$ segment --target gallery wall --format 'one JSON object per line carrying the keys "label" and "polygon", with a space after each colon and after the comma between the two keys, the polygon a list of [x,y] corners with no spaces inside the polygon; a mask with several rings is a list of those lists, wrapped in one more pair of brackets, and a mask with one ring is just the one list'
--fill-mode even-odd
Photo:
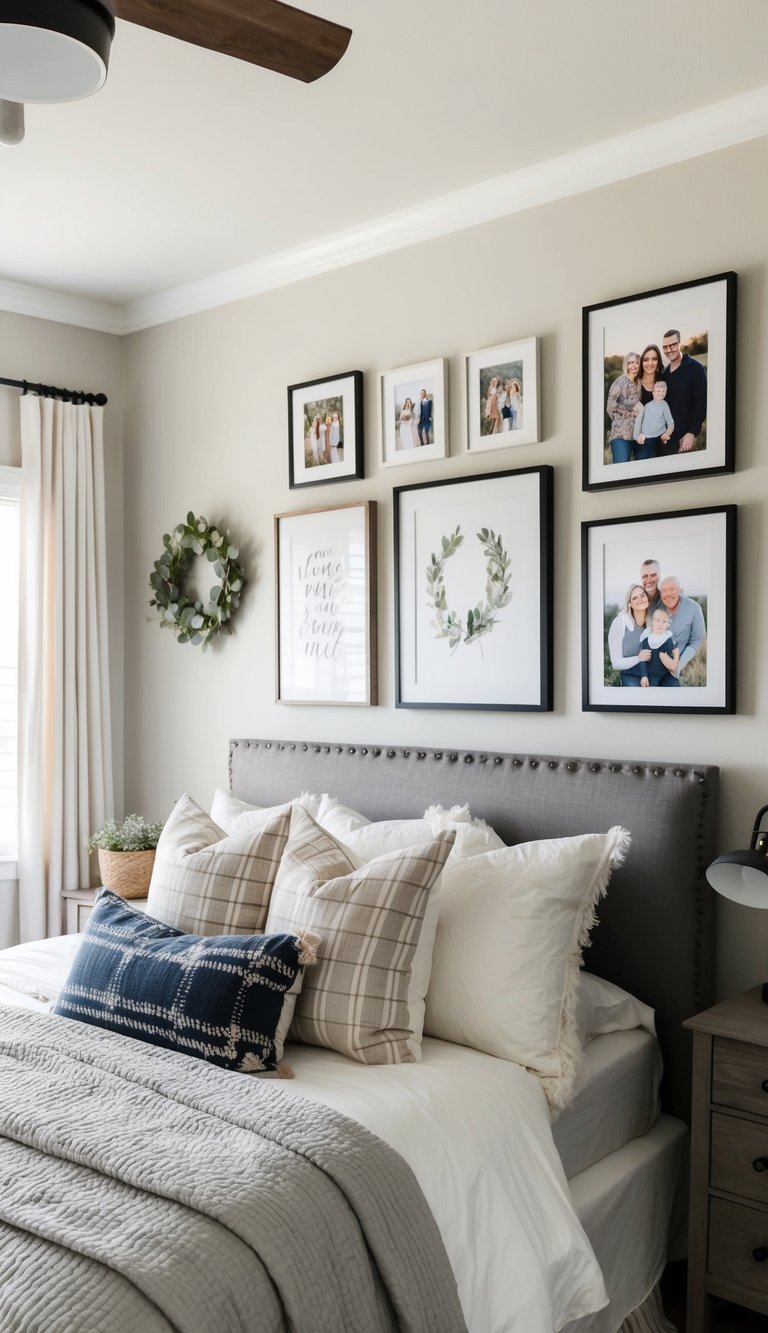
{"label": "gallery wall", "polygon": [[[768,499],[763,370],[768,352],[768,301],[765,238],[768,219],[768,142],[762,140],[503,219],[135,335],[126,344],[126,801],[151,817],[162,817],[183,789],[206,803],[216,785],[227,785],[227,740],[242,736],[400,742],[720,764],[723,770],[720,847],[744,845],[753,812],[768,798],[766,628],[757,604]],[[543,463],[555,466],[554,712],[548,714],[394,708],[392,486]],[[736,655],[738,712],[733,716],[582,713],[580,671],[580,521],[726,503],[739,505],[739,586]],[[736,474],[591,493],[581,490],[581,310],[585,305],[729,270],[739,273]],[[275,703],[273,514],[363,498],[378,501],[379,706],[365,710]],[[148,574],[162,550],[162,536],[191,510],[227,525],[249,571],[249,583],[232,635],[206,655],[148,622]],[[366,479],[292,491],[288,487],[286,385],[353,369],[365,372]],[[540,338],[542,443],[469,457],[465,450],[463,358],[468,351],[530,335]],[[377,373],[440,355],[450,358],[450,457],[438,462],[386,469],[381,466]],[[768,918],[727,904],[720,909],[718,935],[719,985],[724,994],[762,979],[768,949]]]}
{"label": "gallery wall", "polygon": [[[184,789],[204,803],[227,778],[227,745],[231,735],[444,745],[718,764],[724,769],[720,846],[744,845],[753,812],[768,798],[766,632],[757,601],[768,496],[762,376],[768,350],[766,235],[768,144],[765,139],[513,216],[131,336],[120,347],[124,380],[125,809],[161,818]],[[548,714],[394,708],[392,486],[544,463],[555,467],[555,708]],[[739,505],[739,623],[736,647],[738,712],[733,716],[582,713],[580,678],[580,522],[725,503]],[[739,273],[737,416],[737,472],[729,476],[587,494],[581,490],[581,309],[585,305],[728,270]],[[273,514],[364,498],[378,502],[379,706],[371,709],[282,705],[275,698]],[[205,655],[150,622],[148,575],[162,548],[162,536],[191,509],[227,526],[248,569],[249,584],[230,637]],[[292,492],[288,487],[286,385],[351,369],[365,372],[366,479]],[[465,450],[463,356],[468,351],[532,335],[541,339],[542,443],[469,457]],[[451,456],[434,464],[381,468],[377,397],[379,371],[440,356],[450,358]],[[8,315],[13,374],[29,374],[35,346],[51,352],[51,366],[35,373],[61,379],[72,362],[90,365],[112,397],[105,358],[119,381],[115,340]],[[718,925],[719,989],[729,993],[762,979],[768,949],[768,915],[723,904]],[[114,526],[110,580],[123,574],[113,475],[110,505]],[[16,356],[16,329],[30,324],[29,356]],[[121,671],[113,656],[116,729],[120,730]],[[117,596],[113,598],[112,638],[123,633]]]}

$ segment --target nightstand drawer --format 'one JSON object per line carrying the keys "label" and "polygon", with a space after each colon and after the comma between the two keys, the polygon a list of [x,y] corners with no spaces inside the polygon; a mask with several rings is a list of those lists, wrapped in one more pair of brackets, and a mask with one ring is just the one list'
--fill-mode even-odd
{"label": "nightstand drawer", "polygon": [[768,1115],[768,1050],[755,1046],[716,1036],[713,1043],[712,1098],[715,1103],[760,1114]]}
{"label": "nightstand drawer", "polygon": [[755,1208],[734,1204],[718,1199],[712,1199],[710,1206],[710,1230],[708,1268],[711,1273],[768,1297],[768,1213]]}
{"label": "nightstand drawer", "polygon": [[737,1117],[714,1113],[712,1119],[711,1183],[712,1188],[768,1204],[768,1123],[760,1124],[738,1119]]}

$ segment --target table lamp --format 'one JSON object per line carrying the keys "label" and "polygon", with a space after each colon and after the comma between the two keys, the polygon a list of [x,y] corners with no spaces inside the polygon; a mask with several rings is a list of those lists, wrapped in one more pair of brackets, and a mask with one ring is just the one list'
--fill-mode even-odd
{"label": "table lamp", "polygon": [[[768,830],[761,827],[764,819],[768,813],[768,805],[764,805],[756,814],[749,849],[727,852],[716,858],[707,869],[706,877],[711,886],[720,894],[731,901],[756,908],[768,908]],[[768,1005],[768,981],[762,986],[762,1000]]]}

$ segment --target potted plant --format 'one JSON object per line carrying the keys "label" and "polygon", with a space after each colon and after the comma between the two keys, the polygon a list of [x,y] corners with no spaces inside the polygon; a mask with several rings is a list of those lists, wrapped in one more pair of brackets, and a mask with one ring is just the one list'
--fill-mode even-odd
{"label": "potted plant", "polygon": [[149,823],[141,816],[132,813],[121,822],[113,818],[107,819],[101,829],[88,840],[88,850],[98,852],[99,868],[103,885],[126,898],[142,898],[147,896],[155,857],[155,851],[163,826],[162,822]]}

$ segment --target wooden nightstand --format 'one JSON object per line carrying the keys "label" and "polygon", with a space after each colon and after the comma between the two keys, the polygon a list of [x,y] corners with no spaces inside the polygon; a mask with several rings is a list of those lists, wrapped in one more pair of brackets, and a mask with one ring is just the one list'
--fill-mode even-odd
{"label": "wooden nightstand", "polygon": [[[65,933],[79,933],[83,931],[94,905],[97,888],[63,891],[62,896],[64,901],[65,923]],[[138,910],[146,911],[148,899],[144,898],[127,900]]]}
{"label": "wooden nightstand", "polygon": [[685,1022],[694,1034],[692,1107],[692,1136],[687,1333],[706,1333],[713,1294],[768,1315],[768,1004],[763,1003],[759,986],[744,995],[721,1003]]}

